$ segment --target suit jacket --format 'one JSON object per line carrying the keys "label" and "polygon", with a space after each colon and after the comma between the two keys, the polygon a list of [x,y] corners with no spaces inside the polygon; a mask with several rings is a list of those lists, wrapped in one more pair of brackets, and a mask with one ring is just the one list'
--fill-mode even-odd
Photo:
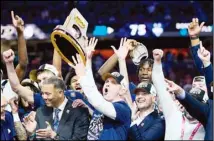
{"label": "suit jacket", "polygon": [[155,111],[150,114],[137,126],[136,124],[132,126],[129,130],[129,139],[134,140],[164,140],[165,130],[165,120],[161,118],[161,116]]}
{"label": "suit jacket", "polygon": [[213,100],[208,100],[206,104],[201,102],[197,100],[187,93],[186,92],[185,98],[181,100],[180,98],[179,100],[181,104],[182,104],[192,117],[196,118],[200,123],[202,123],[205,129],[205,140],[213,140],[213,133],[212,135],[213,130],[212,125],[213,127]]}
{"label": "suit jacket", "polygon": [[[72,103],[68,101],[65,107],[57,130],[57,134],[59,138],[59,140],[86,140],[87,138],[87,134],[89,126],[89,114],[88,109],[80,107],[74,108],[72,107]],[[53,108],[51,107],[47,107],[46,105],[39,108],[38,109],[36,113],[37,128],[35,129],[43,129],[47,128],[47,123],[46,125],[45,121],[48,121],[53,129]]]}

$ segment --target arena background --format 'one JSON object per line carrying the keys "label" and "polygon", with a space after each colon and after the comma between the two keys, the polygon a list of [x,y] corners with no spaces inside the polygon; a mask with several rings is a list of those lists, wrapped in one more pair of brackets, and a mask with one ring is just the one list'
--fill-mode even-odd
{"label": "arena background", "polygon": [[[53,51],[53,47],[50,41],[50,35],[56,25],[62,25],[72,9],[75,7],[79,10],[89,23],[88,33],[88,37],[96,36],[99,39],[96,52],[93,58],[94,66],[95,71],[103,64],[105,60],[113,54],[113,50],[109,47],[112,45],[118,47],[122,37],[132,38],[144,44],[147,48],[150,55],[149,57],[152,58],[151,53],[154,48],[159,48],[163,49],[165,53],[164,58],[164,68],[165,76],[182,86],[191,84],[194,76],[198,74],[194,65],[189,51],[190,41],[186,27],[187,27],[189,22],[195,17],[199,17],[199,22],[206,22],[201,34],[200,35],[203,45],[213,53],[213,1],[128,1],[114,1],[110,2],[104,1],[56,1],[52,2],[46,1],[1,1],[1,52],[10,47],[16,51],[17,51],[17,42],[15,29],[12,26],[12,22],[10,12],[12,10],[18,15],[22,17],[25,23],[25,36],[27,40],[27,47],[29,60],[28,71],[38,68],[41,64],[48,63],[52,63]],[[136,83],[138,82],[136,74],[136,67],[128,56],[127,61],[128,72],[130,80]],[[62,73],[64,77],[69,69],[68,65],[63,61]],[[17,64],[18,59],[16,56],[15,63]],[[4,67],[1,60],[1,68],[5,68]],[[114,69],[117,70],[118,66]],[[28,78],[28,72],[26,76]]]}

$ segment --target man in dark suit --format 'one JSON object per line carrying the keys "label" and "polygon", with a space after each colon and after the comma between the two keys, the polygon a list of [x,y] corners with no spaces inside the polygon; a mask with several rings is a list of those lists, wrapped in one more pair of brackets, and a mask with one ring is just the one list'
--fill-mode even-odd
{"label": "man in dark suit", "polygon": [[134,91],[136,95],[136,108],[132,109],[132,122],[131,127],[129,130],[129,139],[134,140],[162,140],[164,139],[165,131],[165,120],[161,118],[161,117],[155,109],[155,105],[156,91],[154,87],[151,83],[145,82],[141,82]]}
{"label": "man in dark suit", "polygon": [[89,124],[89,113],[87,109],[82,107],[72,108],[72,104],[64,95],[65,85],[63,81],[57,77],[54,76],[44,81],[42,88],[41,87],[42,92],[42,96],[45,102],[45,106],[41,107],[37,110],[35,120],[31,118],[28,118],[28,117],[24,119],[24,124],[26,129],[30,135],[31,140],[32,139],[43,139],[48,140],[46,139],[65,140],[86,140]]}

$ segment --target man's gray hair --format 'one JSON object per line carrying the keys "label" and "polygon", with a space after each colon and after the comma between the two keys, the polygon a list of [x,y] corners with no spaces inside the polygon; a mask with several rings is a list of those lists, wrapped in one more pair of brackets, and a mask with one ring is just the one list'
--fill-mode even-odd
{"label": "man's gray hair", "polygon": [[50,78],[45,80],[43,83],[44,84],[53,84],[54,86],[54,88],[63,90],[63,92],[66,88],[65,84],[63,80],[56,76],[54,76]]}

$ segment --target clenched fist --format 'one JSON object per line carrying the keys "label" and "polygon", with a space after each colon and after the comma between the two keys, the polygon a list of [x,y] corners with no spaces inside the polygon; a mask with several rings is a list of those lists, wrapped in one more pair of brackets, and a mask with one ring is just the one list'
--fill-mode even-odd
{"label": "clenched fist", "polygon": [[160,49],[154,49],[153,52],[153,57],[155,62],[157,63],[161,63],[161,59],[163,56],[163,51]]}
{"label": "clenched fist", "polygon": [[14,53],[15,52],[11,49],[8,50],[3,52],[3,59],[5,62],[6,63],[13,63],[15,57]]}

